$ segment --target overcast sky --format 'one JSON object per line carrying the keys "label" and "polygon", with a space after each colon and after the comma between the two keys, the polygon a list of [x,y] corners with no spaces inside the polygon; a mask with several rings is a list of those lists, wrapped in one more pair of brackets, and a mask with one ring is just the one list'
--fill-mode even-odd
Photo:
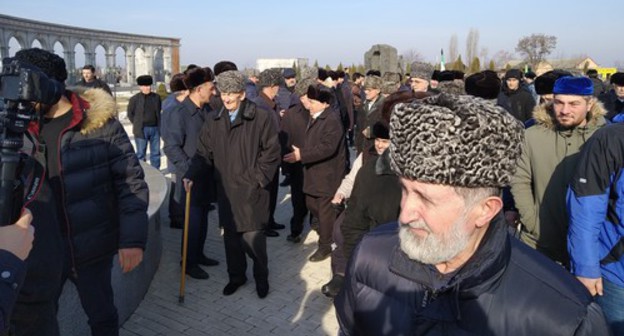
{"label": "overcast sky", "polygon": [[[588,55],[603,67],[624,64],[624,52],[617,30],[624,5],[621,0],[582,1],[540,1],[526,0],[518,1],[452,0],[440,1],[356,0],[278,1],[274,0],[254,1],[229,0],[225,1],[153,1],[112,0],[102,1],[0,0],[0,13],[23,18],[87,28],[138,34],[181,38],[181,64],[211,65],[225,59],[234,61],[241,68],[255,66],[256,58],[308,58],[311,64],[317,59],[320,65],[363,64],[363,55],[374,44],[390,44],[398,49],[399,54],[411,49],[418,51],[426,61],[437,62],[441,48],[448,49],[450,37],[457,33],[459,53],[464,54],[466,36],[472,27],[479,31],[479,50],[487,48],[487,60],[501,50],[514,53],[519,38],[535,33],[544,33],[558,37],[557,49],[548,57],[553,58]],[[98,63],[103,63],[103,56],[98,54]]]}

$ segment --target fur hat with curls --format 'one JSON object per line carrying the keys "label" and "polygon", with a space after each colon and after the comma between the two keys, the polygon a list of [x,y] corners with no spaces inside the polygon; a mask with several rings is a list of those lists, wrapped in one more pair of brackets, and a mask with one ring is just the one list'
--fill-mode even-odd
{"label": "fur hat with curls", "polygon": [[520,156],[524,133],[524,126],[501,107],[476,97],[451,95],[444,93],[423,99],[396,105],[390,119],[390,153],[392,169],[401,176],[422,182],[452,186],[472,188],[508,186],[516,169],[516,161]]}

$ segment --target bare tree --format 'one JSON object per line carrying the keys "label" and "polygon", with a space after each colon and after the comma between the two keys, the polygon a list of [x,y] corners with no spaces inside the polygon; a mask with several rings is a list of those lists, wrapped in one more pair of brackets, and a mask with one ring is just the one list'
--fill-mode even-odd
{"label": "bare tree", "polygon": [[410,71],[411,65],[414,62],[422,62],[424,59],[422,55],[417,50],[413,49],[409,49],[405,51],[404,51],[400,58],[401,66],[401,68],[408,72]]}
{"label": "bare tree", "polygon": [[489,51],[487,47],[481,47],[479,54],[479,58],[480,58],[483,65],[487,64],[489,61],[488,57]]}
{"label": "bare tree", "polygon": [[550,54],[555,49],[557,41],[557,37],[543,34],[532,34],[532,35],[521,38],[517,44],[516,51],[520,53],[529,64],[534,67],[540,62],[544,60],[546,55]]}
{"label": "bare tree", "polygon": [[458,41],[457,34],[453,34],[451,37],[449,44],[448,55],[447,62],[450,63],[454,62],[457,59],[458,55],[458,45],[457,47]]}
{"label": "bare tree", "polygon": [[402,58],[405,63],[406,64],[410,64],[417,61],[423,61],[423,57],[420,52],[414,49],[408,49],[401,54]]}
{"label": "bare tree", "polygon": [[468,34],[466,41],[466,59],[468,60],[472,60],[473,58],[478,56],[479,33],[478,29],[472,28],[471,28]]}
{"label": "bare tree", "polygon": [[497,68],[503,68],[509,61],[513,60],[514,56],[511,52],[504,50],[499,50],[493,57],[492,59],[495,63]]}

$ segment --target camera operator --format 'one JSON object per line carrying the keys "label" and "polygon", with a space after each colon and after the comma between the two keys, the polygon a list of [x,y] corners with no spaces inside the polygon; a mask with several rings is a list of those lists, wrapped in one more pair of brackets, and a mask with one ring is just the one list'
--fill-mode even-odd
{"label": "camera operator", "polygon": [[0,330],[5,330],[8,326],[8,321],[14,304],[17,298],[19,288],[23,281],[26,271],[26,265],[24,261],[31,250],[34,237],[34,228],[31,224],[33,217],[27,209],[15,224],[1,227],[0,228]]}
{"label": "camera operator", "polygon": [[[66,90],[59,101],[50,107],[37,103],[37,108],[42,117],[40,121],[31,123],[26,138],[34,138],[34,154],[44,153],[42,158],[35,156],[34,159],[45,167],[45,181],[49,186],[49,193],[39,194],[29,207],[33,211],[38,237],[34,242],[33,253],[28,261],[28,274],[11,319],[12,332],[16,335],[60,335],[56,319],[57,305],[64,283],[69,279],[76,287],[93,335],[118,335],[118,319],[111,284],[111,271],[114,254],[118,253],[122,272],[130,272],[141,263],[147,238],[147,224],[148,189],[144,181],[144,174],[126,133],[115,116],[115,101],[105,91],[95,88],[79,92]],[[51,79],[64,83],[67,77],[65,62],[59,56],[38,48],[17,51],[14,59],[37,67]],[[39,271],[35,264],[49,269],[44,287],[29,286],[30,273]],[[45,257],[61,264],[59,268],[41,262]],[[35,212],[47,209],[41,217]],[[56,245],[55,235],[61,236]],[[28,300],[34,296],[38,300]]]}

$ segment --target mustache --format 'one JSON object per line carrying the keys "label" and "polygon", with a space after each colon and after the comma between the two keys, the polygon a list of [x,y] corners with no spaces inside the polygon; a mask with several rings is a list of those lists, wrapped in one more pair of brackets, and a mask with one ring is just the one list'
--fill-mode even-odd
{"label": "mustache", "polygon": [[428,225],[423,221],[421,220],[419,221],[415,221],[407,223],[404,223],[400,222],[401,227],[404,228],[420,229],[424,230],[428,233],[430,233],[432,232]]}

